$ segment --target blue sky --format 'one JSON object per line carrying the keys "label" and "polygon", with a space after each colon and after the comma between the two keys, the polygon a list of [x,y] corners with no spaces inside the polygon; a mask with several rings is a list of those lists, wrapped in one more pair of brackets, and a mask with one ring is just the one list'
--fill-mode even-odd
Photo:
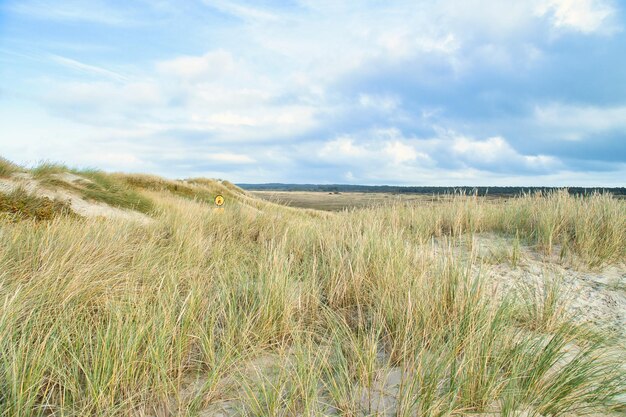
{"label": "blue sky", "polygon": [[626,186],[626,5],[616,0],[545,0],[337,1],[148,0],[132,1],[0,0],[0,155],[25,165],[48,159],[79,167],[96,167],[112,171],[149,172],[175,178],[197,176],[218,177],[237,182],[290,182],[425,185],[537,185]]}

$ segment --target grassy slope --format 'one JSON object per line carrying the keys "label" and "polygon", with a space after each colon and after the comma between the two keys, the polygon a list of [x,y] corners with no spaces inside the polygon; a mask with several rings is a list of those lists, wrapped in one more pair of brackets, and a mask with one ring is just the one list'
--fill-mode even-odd
{"label": "grassy slope", "polygon": [[[81,170],[71,169],[63,165],[44,162],[29,171],[41,184],[50,187],[58,187],[67,189],[88,200],[102,202],[114,207],[138,211],[147,214],[153,210],[153,203],[147,198],[116,176],[96,170]],[[70,174],[77,175],[85,180],[78,182],[70,182],[63,180],[63,174]]]}
{"label": "grassy slope", "polygon": [[[137,415],[172,414],[192,415],[212,403],[236,397],[238,412],[245,415],[323,415],[332,410],[344,415],[381,415],[379,390],[388,372],[397,373],[400,384],[387,392],[398,401],[395,416],[446,415],[495,411],[508,416],[525,409],[546,415],[611,411],[614,395],[624,391],[624,372],[619,367],[624,351],[621,343],[572,325],[559,307],[558,290],[549,297],[495,300],[473,267],[473,256],[434,250],[429,244],[434,236],[453,245],[470,234],[491,231],[519,236],[548,253],[560,246],[563,257],[577,254],[591,265],[624,260],[626,203],[599,195],[583,199],[562,193],[525,197],[498,204],[461,196],[438,205],[398,205],[330,215],[281,207],[253,200],[235,188],[207,180],[172,182],[152,177],[116,175],[106,177],[151,200],[155,222],[149,225],[58,216],[46,222],[0,220],[0,416],[62,415]],[[206,203],[215,192],[228,196],[226,210],[217,213]],[[257,362],[259,373],[249,366]]]}

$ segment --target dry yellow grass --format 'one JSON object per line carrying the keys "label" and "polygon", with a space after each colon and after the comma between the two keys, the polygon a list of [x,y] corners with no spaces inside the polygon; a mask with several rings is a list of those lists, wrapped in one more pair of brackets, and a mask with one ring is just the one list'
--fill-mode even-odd
{"label": "dry yellow grass", "polygon": [[[601,194],[581,199],[562,193],[492,202],[462,195],[437,205],[403,204],[332,214],[286,208],[255,200],[231,185],[197,179],[172,190],[174,183],[150,177],[126,177],[125,182],[153,204],[153,223],[57,216],[46,222],[0,220],[0,416],[66,416],[197,415],[221,404],[230,414],[251,416],[350,415],[440,416],[490,412],[510,416],[525,410],[538,415],[609,413],[625,409],[617,396],[624,391],[623,342],[558,319],[558,292],[551,299],[495,297],[476,267],[477,259],[471,251],[461,254],[452,249],[469,235],[489,231],[517,236],[544,252],[579,258],[589,266],[624,261],[626,203]],[[204,197],[218,191],[229,196],[224,212],[216,212]],[[180,195],[180,190],[192,190],[195,196]]]}

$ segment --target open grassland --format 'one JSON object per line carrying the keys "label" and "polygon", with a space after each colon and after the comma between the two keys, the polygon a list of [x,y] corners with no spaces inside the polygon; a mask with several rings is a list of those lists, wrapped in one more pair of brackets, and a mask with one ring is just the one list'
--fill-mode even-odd
{"label": "open grassland", "polygon": [[[336,192],[308,191],[295,191],[269,190],[265,191],[247,190],[253,196],[268,201],[292,207],[331,211],[340,211],[358,208],[366,208],[391,205],[401,203],[427,204],[447,202],[460,194],[469,196],[475,194],[472,190],[433,194],[423,193],[407,193],[363,192],[356,191]],[[515,197],[517,194],[488,194],[481,197],[481,201],[503,201]],[[617,194],[612,197],[620,200],[626,198],[624,194]],[[551,191],[539,191],[546,194]],[[593,193],[586,190],[589,194]]]}
{"label": "open grassland", "polygon": [[250,191],[250,194],[261,199],[268,201],[293,207],[332,211],[340,211],[348,209],[373,207],[385,205],[387,206],[403,202],[420,203],[439,201],[443,199],[449,199],[450,196],[433,196],[421,194],[401,194],[379,193],[351,192],[323,192],[301,191]]}
{"label": "open grassland", "polygon": [[[570,282],[547,267],[554,264],[565,274],[602,274],[608,267],[617,278],[602,288],[602,295],[623,302],[626,252],[626,202],[607,195],[575,197],[562,192],[497,201],[459,195],[432,204],[398,201],[389,205],[335,213],[290,208],[258,200],[229,183],[206,180],[172,181],[150,176],[72,172],[65,170],[29,173],[43,187],[73,188],[72,208],[78,198],[140,211],[147,221],[123,217],[78,216],[61,209],[44,218],[6,212],[0,215],[0,416],[300,416],[603,415],[625,413],[626,355],[623,315],[611,323],[586,319],[593,306],[575,310],[579,294],[566,291]],[[210,202],[218,192],[227,198],[224,211],[216,211]],[[546,268],[529,279],[525,272],[539,265]],[[15,169],[6,176],[25,174]]]}

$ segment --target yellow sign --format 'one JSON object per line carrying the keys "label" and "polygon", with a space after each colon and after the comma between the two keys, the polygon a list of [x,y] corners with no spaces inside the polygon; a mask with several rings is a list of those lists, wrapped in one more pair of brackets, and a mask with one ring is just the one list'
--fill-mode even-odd
{"label": "yellow sign", "polygon": [[214,200],[215,203],[218,207],[223,205],[225,201],[223,196],[221,195],[217,195]]}

